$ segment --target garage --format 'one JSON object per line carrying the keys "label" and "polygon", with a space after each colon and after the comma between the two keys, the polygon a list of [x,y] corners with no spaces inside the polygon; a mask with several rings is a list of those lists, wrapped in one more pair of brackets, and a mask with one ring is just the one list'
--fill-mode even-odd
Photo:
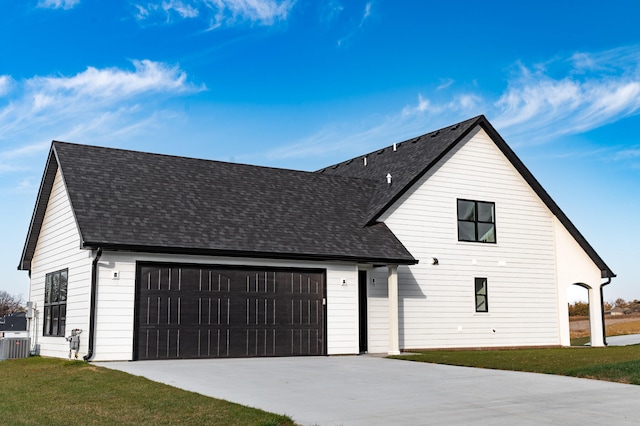
{"label": "garage", "polygon": [[310,269],[167,264],[155,263],[137,263],[134,344],[133,360],[200,358],[214,358],[319,355],[326,354],[325,290],[326,270]]}

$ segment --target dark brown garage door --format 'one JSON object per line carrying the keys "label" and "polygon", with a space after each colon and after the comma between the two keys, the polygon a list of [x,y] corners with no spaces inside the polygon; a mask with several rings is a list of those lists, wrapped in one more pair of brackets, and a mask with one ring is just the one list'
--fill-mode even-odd
{"label": "dark brown garage door", "polygon": [[172,265],[139,263],[138,267],[135,322],[134,360],[191,358],[320,355],[325,354],[325,270],[285,269],[191,265]]}

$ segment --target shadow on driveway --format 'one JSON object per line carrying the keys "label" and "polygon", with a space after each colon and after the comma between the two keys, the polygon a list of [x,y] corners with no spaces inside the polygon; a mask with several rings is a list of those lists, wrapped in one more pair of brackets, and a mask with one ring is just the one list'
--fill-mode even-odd
{"label": "shadow on driveway", "polygon": [[553,424],[572,425],[609,424],[638,424],[634,408],[640,400],[640,386],[548,375],[439,365],[388,359],[371,356],[335,356],[331,357],[307,357],[117,362],[95,363],[101,366],[126,372],[187,390],[289,416],[301,425],[424,425],[437,424],[460,425],[482,424],[527,425]]}

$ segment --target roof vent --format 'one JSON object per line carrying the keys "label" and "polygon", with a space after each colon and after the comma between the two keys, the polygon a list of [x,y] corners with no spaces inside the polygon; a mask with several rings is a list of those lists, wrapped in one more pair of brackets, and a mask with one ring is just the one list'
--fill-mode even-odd
{"label": "roof vent", "polygon": [[431,136],[432,138],[437,136],[440,132],[440,130],[437,131],[431,134]]}
{"label": "roof vent", "polygon": [[451,127],[451,129],[452,131],[458,129],[458,128],[460,124],[459,123]]}
{"label": "roof vent", "polygon": [[392,181],[392,176],[389,172],[386,176],[386,178],[388,185],[391,185]]}
{"label": "roof vent", "polygon": [[414,143],[419,142],[417,141],[421,138],[419,137],[416,138],[410,142]]}
{"label": "roof vent", "polygon": [[365,157],[367,156],[363,157],[363,162],[364,166],[367,166],[367,157]]}
{"label": "roof vent", "polygon": [[379,155],[382,154],[384,151],[384,149],[382,149],[376,153]]}
{"label": "roof vent", "polygon": [[395,142],[393,145],[393,151],[396,152],[397,150],[397,145]]}

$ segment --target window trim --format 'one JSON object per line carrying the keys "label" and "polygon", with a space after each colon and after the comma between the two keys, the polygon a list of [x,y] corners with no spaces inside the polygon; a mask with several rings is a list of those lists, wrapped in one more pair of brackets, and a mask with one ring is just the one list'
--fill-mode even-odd
{"label": "window trim", "polygon": [[[43,318],[43,336],[56,337],[64,337],[66,325],[66,319],[68,287],[68,268],[63,269],[45,274],[44,291]],[[57,276],[57,288],[53,285]]]}
{"label": "window trim", "polygon": [[[456,198],[456,221],[458,241],[461,242],[465,242],[489,244],[497,244],[496,208],[495,202],[484,201],[480,200],[473,200],[461,198]],[[460,201],[465,202],[474,203],[474,213],[475,217],[473,221],[470,220],[460,219]],[[480,203],[484,204],[488,204],[492,206],[493,216],[493,222],[484,221],[478,220],[478,207]],[[493,241],[484,241],[480,239],[479,230],[479,224],[491,224],[493,227]],[[460,230],[460,222],[465,223],[469,223],[473,224],[474,230],[474,239],[466,239],[462,238]]]}
{"label": "window trim", "polygon": [[[474,277],[474,289],[475,313],[489,313],[488,300],[488,278],[484,277]],[[484,298],[484,310],[479,309],[479,300],[480,296]],[[479,283],[480,285],[484,284],[484,295],[479,291],[478,287]]]}

